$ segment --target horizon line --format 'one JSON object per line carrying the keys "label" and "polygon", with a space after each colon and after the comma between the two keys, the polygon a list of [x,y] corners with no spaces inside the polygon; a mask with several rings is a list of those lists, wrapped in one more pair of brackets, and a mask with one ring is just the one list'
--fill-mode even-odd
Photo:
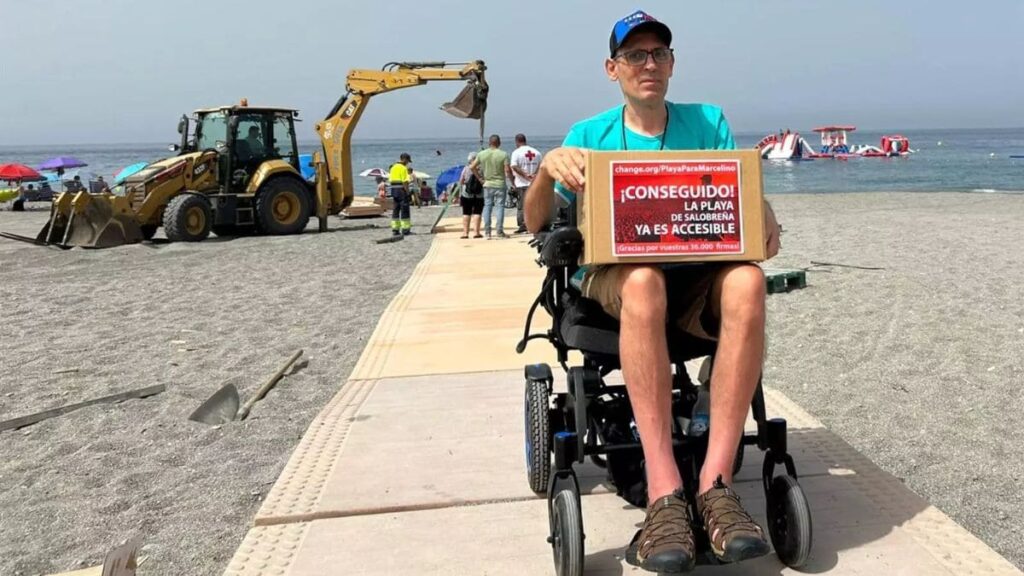
{"label": "horizon line", "polygon": [[[23,144],[0,144],[0,149],[16,149],[20,147],[58,147],[62,146],[73,147],[98,146],[168,146],[170,142],[118,141],[103,142],[47,143]],[[861,132],[888,132],[895,133],[981,130],[1003,131],[1024,130],[1024,126],[1001,127],[955,127],[933,128],[911,128],[879,129],[870,127],[856,129]],[[386,137],[353,138],[353,144],[398,141],[409,142],[426,141],[450,140],[480,141],[479,137],[448,136],[436,137],[423,137],[402,138]],[[732,132],[736,136],[751,136],[756,137],[777,133],[773,130],[766,132],[745,130]],[[552,139],[563,138],[565,134],[551,135],[528,136],[528,139]],[[319,144],[320,140],[297,140],[298,146]],[[808,128],[807,133],[813,134],[812,130]],[[801,133],[800,129],[794,132]]]}

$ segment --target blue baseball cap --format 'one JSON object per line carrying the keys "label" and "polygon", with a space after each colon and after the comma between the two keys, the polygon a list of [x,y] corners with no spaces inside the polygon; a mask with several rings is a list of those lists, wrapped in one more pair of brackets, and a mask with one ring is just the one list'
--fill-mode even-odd
{"label": "blue baseball cap", "polygon": [[614,57],[615,53],[633,32],[644,30],[655,33],[667,46],[671,46],[672,34],[667,26],[642,10],[638,10],[620,19],[614,24],[609,41],[611,57]]}

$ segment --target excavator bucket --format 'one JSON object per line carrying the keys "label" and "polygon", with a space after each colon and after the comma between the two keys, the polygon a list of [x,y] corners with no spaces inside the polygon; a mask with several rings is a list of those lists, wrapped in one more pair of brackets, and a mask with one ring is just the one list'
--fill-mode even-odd
{"label": "excavator bucket", "polygon": [[479,119],[482,118],[486,108],[488,90],[486,85],[478,81],[470,81],[456,97],[453,101],[443,104],[441,108],[444,111],[454,116],[461,118]]}
{"label": "excavator bucket", "polygon": [[75,194],[63,193],[53,202],[50,218],[38,235],[37,240],[44,243],[68,248],[73,247],[103,248],[141,242],[143,238],[142,232],[134,214],[126,202],[121,206],[118,198],[108,195],[93,195],[83,191]]}

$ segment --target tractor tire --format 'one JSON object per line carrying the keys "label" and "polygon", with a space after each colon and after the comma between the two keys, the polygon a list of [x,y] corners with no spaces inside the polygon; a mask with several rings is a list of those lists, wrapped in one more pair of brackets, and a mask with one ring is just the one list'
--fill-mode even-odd
{"label": "tractor tire", "polygon": [[307,226],[310,215],[310,196],[305,184],[295,178],[279,177],[272,179],[262,186],[256,196],[256,222],[261,233],[272,235],[284,235],[301,233]]}
{"label": "tractor tire", "polygon": [[165,233],[169,241],[176,242],[180,241],[191,242],[197,242],[207,238],[211,230],[213,219],[212,210],[208,201],[203,195],[192,193],[183,193],[172,198],[165,209],[163,220]]}

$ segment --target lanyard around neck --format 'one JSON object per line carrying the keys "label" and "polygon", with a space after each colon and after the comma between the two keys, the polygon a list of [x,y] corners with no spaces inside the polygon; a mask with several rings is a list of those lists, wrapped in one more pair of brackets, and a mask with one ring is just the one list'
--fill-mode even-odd
{"label": "lanyard around neck", "polygon": [[[627,138],[626,137],[625,114],[626,105],[623,105],[621,113],[621,130],[622,150],[628,150]],[[660,144],[659,151],[664,150],[669,123],[669,109],[667,105],[665,106],[666,114],[665,122],[660,140]]]}

